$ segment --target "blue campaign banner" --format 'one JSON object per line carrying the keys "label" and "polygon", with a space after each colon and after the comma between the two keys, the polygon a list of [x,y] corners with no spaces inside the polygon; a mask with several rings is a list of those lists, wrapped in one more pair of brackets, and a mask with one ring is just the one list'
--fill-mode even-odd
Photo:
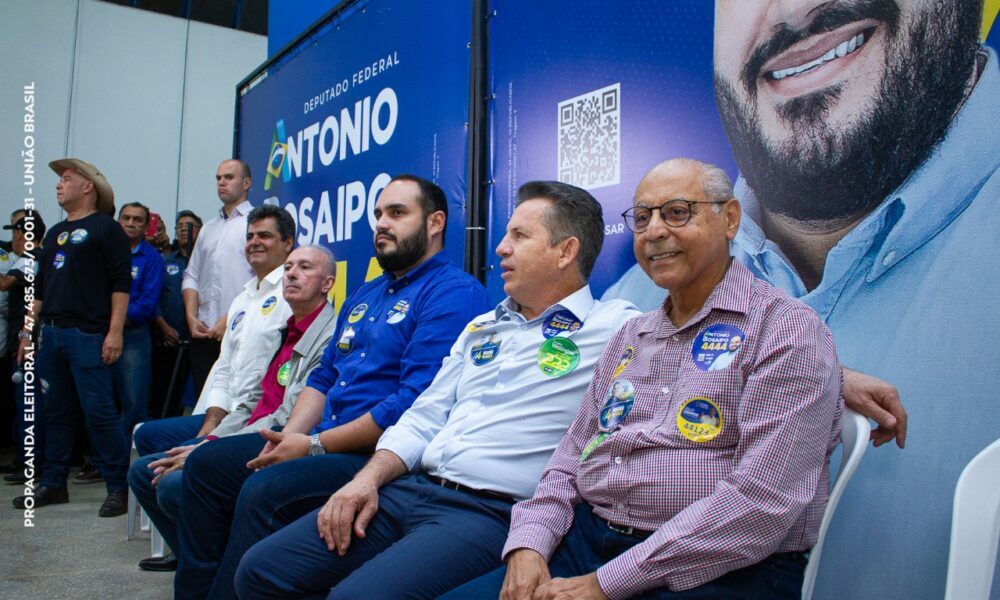
{"label": "blue campaign banner", "polygon": [[443,188],[449,200],[449,221],[445,251],[456,265],[464,264],[465,180],[469,75],[469,44],[471,9],[468,3],[374,0],[357,2],[273,63],[263,76],[252,82],[238,100],[238,155],[250,164],[255,177],[249,200],[254,204],[273,203],[289,209],[297,223],[297,243],[325,244],[338,259],[337,281],[333,293],[336,309],[354,289],[382,273],[373,254],[374,207],[378,194],[395,174],[410,173],[432,180]]}
{"label": "blue campaign banner", "polygon": [[534,3],[498,0],[491,3],[497,14],[490,19],[490,66],[494,97],[491,116],[493,181],[489,219],[488,288],[495,301],[503,296],[497,258],[493,252],[515,207],[517,187],[534,179],[559,180],[588,189],[603,206],[607,235],[590,283],[597,297],[634,262],[632,238],[619,214],[630,206],[637,182],[648,169],[668,157],[687,156],[720,164],[735,178],[736,170],[723,129],[714,108],[712,81],[712,3],[697,0],[665,2],[582,0],[563,0]]}
{"label": "blue campaign banner", "polygon": [[[973,457],[1000,436],[1000,372],[972,342],[999,328],[1000,258],[994,243],[1000,224],[1000,142],[997,2],[917,2],[905,0],[813,1],[677,0],[670,2],[559,0],[537,3],[494,0],[489,28],[492,105],[490,244],[497,244],[515,204],[517,186],[533,179],[557,179],[589,189],[604,207],[607,237],[591,281],[596,296],[629,298],[644,310],[658,309],[666,295],[634,263],[631,237],[618,216],[629,205],[641,175],[663,159],[684,156],[719,164],[731,175],[744,213],[730,253],[759,276],[815,309],[833,333],[840,363],[894,385],[909,416],[906,448],[869,448],[842,498],[825,541],[814,598],[869,598],[882,589],[899,598],[941,598],[945,588],[953,495],[959,475]],[[495,257],[487,285],[494,299],[503,295]],[[856,401],[861,378],[848,372],[844,380]],[[1000,571],[997,567],[992,597],[1000,599]],[[875,400],[889,397],[885,388],[876,388]]]}

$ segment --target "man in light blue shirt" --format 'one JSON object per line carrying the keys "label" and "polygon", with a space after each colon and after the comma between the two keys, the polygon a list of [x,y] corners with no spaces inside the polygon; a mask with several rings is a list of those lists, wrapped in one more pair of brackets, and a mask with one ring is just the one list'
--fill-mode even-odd
{"label": "man in light blue shirt", "polygon": [[[966,357],[980,354],[973,341],[1000,329],[1000,311],[996,309],[998,256],[992,246],[1000,220],[995,204],[1000,197],[1000,122],[997,117],[1000,82],[996,53],[977,44],[982,17],[982,2],[888,3],[878,15],[869,4],[844,8],[807,1],[789,11],[767,11],[769,3],[717,2],[715,71],[718,105],[742,173],[735,190],[745,215],[731,252],[757,275],[798,297],[817,311],[833,332],[841,360],[897,385],[910,413],[909,437],[915,442],[903,453],[869,453],[842,500],[827,539],[815,595],[819,598],[866,598],[877,588],[899,598],[940,598],[944,588],[953,491],[962,468],[1000,434],[1000,409],[995,399],[1000,371]],[[643,303],[658,302],[631,272],[607,294]],[[851,406],[850,381],[845,378],[845,401]]]}
{"label": "man in light blue shirt", "polygon": [[[235,580],[240,597],[310,595],[334,588],[329,598],[434,597],[463,582],[499,567],[512,502],[531,497],[547,460],[576,413],[594,367],[608,340],[626,320],[639,314],[631,304],[622,301],[596,302],[586,282],[604,240],[600,205],[584,190],[556,182],[530,182],[519,189],[519,203],[497,248],[507,297],[496,309],[474,319],[459,336],[433,383],[380,439],[374,457],[352,481],[335,493],[321,510],[311,512],[254,546],[243,558]],[[294,553],[294,565],[273,560]],[[351,528],[359,538],[351,541]]]}

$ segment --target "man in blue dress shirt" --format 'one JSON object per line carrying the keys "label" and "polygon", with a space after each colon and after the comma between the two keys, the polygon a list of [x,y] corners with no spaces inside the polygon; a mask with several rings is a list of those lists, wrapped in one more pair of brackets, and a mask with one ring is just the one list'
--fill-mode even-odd
{"label": "man in blue dress shirt", "polygon": [[[300,514],[323,505],[252,547],[240,564],[236,584],[241,598],[306,596],[331,591],[329,598],[434,598],[462,582],[499,567],[513,502],[531,497],[547,461],[575,414],[606,343],[625,321],[639,313],[624,301],[595,302],[587,281],[603,242],[604,228],[600,205],[584,190],[559,182],[529,182],[519,189],[517,207],[496,250],[508,299],[470,323],[455,343],[435,381],[393,427],[380,438],[375,455],[353,481],[339,489],[334,483],[359,462],[348,454],[310,459],[314,481],[298,483],[275,476],[241,496],[237,511],[247,530],[254,520],[261,538]],[[274,560],[281,556],[295,556],[294,561]]]}
{"label": "man in blue dress shirt", "polygon": [[326,348],[320,366],[311,375],[283,431],[227,437],[196,449],[186,461],[179,526],[179,563],[174,585],[177,598],[230,597],[232,576],[242,552],[233,555],[226,550],[231,521],[243,483],[258,469],[289,461],[282,471],[313,478],[305,461],[292,459],[329,452],[357,453],[359,469],[384,430],[393,425],[435,376],[450,347],[466,323],[489,307],[485,290],[476,280],[451,263],[442,254],[447,216],[447,201],[443,191],[433,183],[410,174],[395,177],[379,196],[375,209],[374,250],[384,275],[360,287],[346,301],[331,344]]}

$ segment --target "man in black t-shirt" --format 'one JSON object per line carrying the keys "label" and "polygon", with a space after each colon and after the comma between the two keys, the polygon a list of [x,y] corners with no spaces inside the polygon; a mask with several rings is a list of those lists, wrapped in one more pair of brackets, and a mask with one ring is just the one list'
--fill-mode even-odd
{"label": "man in black t-shirt", "polygon": [[[98,514],[107,517],[125,514],[129,450],[114,401],[111,365],[122,355],[122,337],[131,284],[131,260],[129,240],[114,218],[114,195],[111,186],[93,164],[68,157],[48,164],[61,177],[56,189],[58,202],[68,218],[49,229],[39,259],[32,313],[41,324],[35,364],[45,407],[46,434],[45,465],[34,499],[34,507],[68,502],[66,483],[76,430],[73,420],[74,388],[79,398],[99,470],[106,483],[108,494]],[[15,498],[14,507],[24,508],[27,496]],[[30,350],[22,341],[19,358]]]}

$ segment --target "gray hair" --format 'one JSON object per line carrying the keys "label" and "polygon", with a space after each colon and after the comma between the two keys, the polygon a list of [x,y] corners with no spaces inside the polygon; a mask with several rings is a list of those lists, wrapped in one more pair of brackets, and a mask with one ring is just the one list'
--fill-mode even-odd
{"label": "gray hair", "polygon": [[[734,198],[733,186],[730,178],[723,169],[715,165],[694,159],[681,157],[665,160],[652,168],[643,179],[661,171],[671,171],[685,169],[693,169],[699,172],[703,192],[708,200],[715,202],[723,202]],[[720,213],[722,209],[722,204],[715,204],[711,207],[716,213]]]}
{"label": "gray hair", "polygon": [[336,260],[335,256],[331,250],[325,246],[317,244],[310,244],[298,246],[297,250],[306,249],[313,249],[321,253],[325,257],[327,265],[327,274],[330,276],[336,276]]}

